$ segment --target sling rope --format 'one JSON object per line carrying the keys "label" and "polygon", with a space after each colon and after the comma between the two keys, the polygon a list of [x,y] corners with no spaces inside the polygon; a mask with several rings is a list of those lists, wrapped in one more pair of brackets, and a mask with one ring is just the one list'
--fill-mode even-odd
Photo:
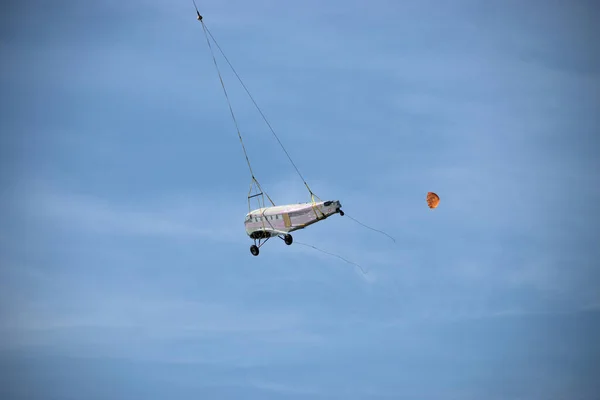
{"label": "sling rope", "polygon": [[[315,197],[320,200],[311,189],[303,176],[287,151],[276,133],[239,75],[204,22],[194,0],[192,0],[197,14],[197,18],[201,23],[212,58],[219,77],[220,82],[226,98],[232,118],[234,122],[237,132],[250,172],[252,179],[248,199],[255,196],[249,196],[255,183],[260,192],[258,195],[265,194],[273,206],[276,204],[273,201],[260,185],[253,172],[235,115],[218,66],[209,37],[210,37],[246,92],[286,155],[310,194],[314,212],[317,220],[325,218],[324,213],[316,207]],[[349,218],[363,226],[374,231],[381,233],[387,236],[395,242],[394,238],[382,231],[372,228],[353,218]]]}
{"label": "sling rope", "polygon": [[[307,189],[311,197],[313,204],[315,197],[320,200],[314,193],[306,181],[304,177],[286,149],[268,120],[239,75],[212,34],[204,22],[203,19],[196,6],[195,0],[193,0],[197,15],[197,19],[201,22],[216,68],[218,68],[208,36],[210,37],[225,60],[242,86],[270,130],[289,160]],[[220,80],[228,102],[232,116],[233,116],[232,108],[225,89],[224,84],[219,71],[218,71]],[[241,135],[237,123],[234,116],[234,120],[241,142]],[[244,152],[249,166],[251,165],[244,147]],[[254,175],[251,169],[251,173],[254,179]]]}
{"label": "sling rope", "polygon": [[210,31],[206,28],[207,31],[215,43],[217,47],[241,84],[265,122],[283,150],[286,155],[299,176],[308,190],[311,195],[313,195],[313,193],[302,174],[301,173],[282,143],[264,114],[256,102],[244,83],[222,50]]}
{"label": "sling rope", "polygon": [[252,191],[252,185],[255,183],[261,194],[265,194],[273,206],[275,206],[275,204],[266,192],[263,190],[255,176],[253,171],[251,165],[241,134],[238,123],[236,118],[226,89],[223,81],[222,76],[211,45],[207,32],[208,30],[205,25],[194,1],[194,6],[196,7],[197,17],[202,24],[203,29],[210,52],[224,93],[228,104],[229,108],[244,154],[251,175],[252,181],[250,187],[248,198],[251,198],[250,194]]}

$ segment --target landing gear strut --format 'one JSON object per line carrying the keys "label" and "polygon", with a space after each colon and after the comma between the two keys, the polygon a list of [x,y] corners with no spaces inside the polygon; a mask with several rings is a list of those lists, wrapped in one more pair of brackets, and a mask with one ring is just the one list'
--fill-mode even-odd
{"label": "landing gear strut", "polygon": [[261,243],[261,239],[259,237],[257,246],[257,239],[254,239],[254,244],[250,246],[250,251],[253,256],[258,256],[259,254],[259,248],[267,242],[270,238],[271,237],[266,237],[266,241],[265,239],[264,242]]}
{"label": "landing gear strut", "polygon": [[[259,254],[259,248],[267,242],[270,237],[268,237],[265,241],[261,243],[261,239],[258,239],[258,246],[257,243],[257,239],[254,239],[254,244],[250,246],[250,251],[253,256],[258,256]],[[292,235],[288,234],[284,234],[283,236],[277,236],[284,241],[286,245],[290,245],[293,243],[293,239]]]}

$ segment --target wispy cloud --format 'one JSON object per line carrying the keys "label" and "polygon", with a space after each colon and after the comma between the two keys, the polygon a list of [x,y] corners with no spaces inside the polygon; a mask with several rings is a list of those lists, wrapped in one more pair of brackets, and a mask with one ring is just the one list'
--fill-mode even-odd
{"label": "wispy cloud", "polygon": [[[15,304],[13,311],[4,315],[1,321],[0,334],[3,338],[2,345],[3,349],[28,348],[35,346],[52,346],[60,348],[62,352],[91,356],[126,357],[138,360],[152,359],[164,362],[191,363],[244,359],[243,354],[219,354],[215,347],[224,341],[241,348],[249,344],[270,351],[288,346],[314,346],[323,344],[323,338],[309,329],[307,316],[295,311],[273,310],[255,310],[231,303],[208,303],[182,299],[177,301],[172,297],[161,299],[154,296],[116,294],[112,295],[98,291],[92,294],[77,296],[77,304],[69,307],[38,303]],[[252,359],[258,360],[256,351],[245,352]],[[189,352],[189,345],[197,350],[193,355]],[[143,350],[150,345],[154,347],[154,351]],[[177,344],[188,343],[188,350]]]}
{"label": "wispy cloud", "polygon": [[296,385],[289,384],[263,380],[250,380],[245,384],[256,388],[266,390],[270,392],[274,392],[282,394],[311,395],[324,395],[323,390],[312,387]]}
{"label": "wispy cloud", "polygon": [[303,320],[298,314],[253,311],[234,305],[207,303],[188,300],[161,299],[140,295],[139,297],[120,295],[105,296],[99,291],[85,297],[81,296],[79,305],[72,307],[70,312],[54,313],[51,307],[40,303],[30,305],[28,311],[23,310],[12,320],[2,320],[5,328],[18,328],[26,330],[50,330],[68,328],[100,327],[109,328],[148,328],[153,335],[184,336],[203,334],[223,334],[227,333],[250,334],[254,332],[270,332],[284,330],[298,325]]}
{"label": "wispy cloud", "polygon": [[[52,223],[65,229],[72,229],[90,233],[115,235],[172,237],[199,237],[220,240],[231,240],[243,225],[239,221],[236,228],[232,224],[235,219],[243,222],[243,217],[232,214],[209,212],[216,205],[197,198],[179,198],[173,197],[169,200],[159,199],[151,199],[133,204],[115,200],[105,196],[71,192],[46,185],[34,186],[18,194],[24,200],[15,206],[23,215]],[[225,206],[221,200],[220,207]]]}

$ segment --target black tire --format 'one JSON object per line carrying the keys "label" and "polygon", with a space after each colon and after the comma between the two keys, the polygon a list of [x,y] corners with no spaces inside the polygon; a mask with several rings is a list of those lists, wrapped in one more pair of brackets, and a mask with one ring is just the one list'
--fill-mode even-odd
{"label": "black tire", "polygon": [[340,216],[344,216],[344,212],[341,210],[339,210],[339,212]]}
{"label": "black tire", "polygon": [[290,234],[286,234],[284,237],[284,241],[286,245],[291,245],[293,242],[293,238]]}
{"label": "black tire", "polygon": [[259,249],[256,245],[252,245],[251,247],[250,245],[250,251],[253,256],[258,256],[259,254]]}

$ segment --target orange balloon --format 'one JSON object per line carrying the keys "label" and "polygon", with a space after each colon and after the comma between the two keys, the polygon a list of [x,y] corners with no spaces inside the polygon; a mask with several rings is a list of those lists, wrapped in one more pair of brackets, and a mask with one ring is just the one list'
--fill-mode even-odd
{"label": "orange balloon", "polygon": [[426,198],[427,203],[430,209],[438,208],[437,207],[438,205],[440,200],[439,196],[436,193],[432,192],[428,192]]}

